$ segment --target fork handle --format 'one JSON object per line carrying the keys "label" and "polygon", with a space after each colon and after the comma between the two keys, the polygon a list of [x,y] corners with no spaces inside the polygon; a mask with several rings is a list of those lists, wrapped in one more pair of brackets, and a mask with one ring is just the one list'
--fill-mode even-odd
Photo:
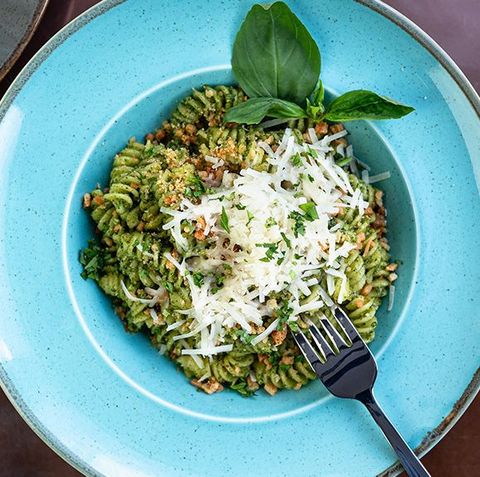
{"label": "fork handle", "polygon": [[413,477],[431,477],[421,462],[386,416],[382,409],[378,404],[371,390],[369,390],[356,397],[358,400],[363,403],[381,429],[395,451],[408,476]]}

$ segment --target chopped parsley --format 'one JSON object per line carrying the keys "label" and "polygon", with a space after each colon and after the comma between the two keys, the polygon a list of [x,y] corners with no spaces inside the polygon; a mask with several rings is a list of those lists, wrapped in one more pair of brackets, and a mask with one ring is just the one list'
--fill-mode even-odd
{"label": "chopped parsley", "polygon": [[317,210],[315,204],[312,202],[308,202],[299,206],[300,208],[305,214],[304,216],[306,220],[311,221],[312,221],[319,218]]}
{"label": "chopped parsley", "polygon": [[284,302],[281,307],[277,310],[276,315],[276,316],[279,320],[277,326],[277,330],[281,330],[283,329],[283,325],[287,322],[291,315],[293,311],[294,310],[290,307],[288,302]]}
{"label": "chopped parsley", "polygon": [[285,234],[284,232],[281,232],[281,235],[283,240],[288,248],[291,248],[291,242]]}
{"label": "chopped parsley", "polygon": [[148,158],[152,157],[155,153],[155,149],[153,145],[149,142],[147,142],[143,152],[143,156],[144,158]]}
{"label": "chopped parsley", "polygon": [[291,330],[296,333],[297,332],[299,331],[299,327],[297,322],[291,321],[292,322],[288,322],[288,325]]}
{"label": "chopped parsley", "polygon": [[304,362],[305,360],[303,356],[304,355],[296,355],[294,359],[294,361],[295,363]]}
{"label": "chopped parsley", "polygon": [[172,293],[174,291],[173,284],[169,282],[164,282],[163,285],[166,290],[170,293]]}
{"label": "chopped parsley", "polygon": [[257,247],[263,247],[267,249],[265,255],[266,256],[260,259],[260,260],[264,262],[268,262],[272,260],[275,254],[278,250],[278,244],[276,243],[259,243],[261,244],[256,244]]}
{"label": "chopped parsley", "polygon": [[252,220],[253,220],[254,216],[251,212],[247,210],[246,212],[247,214],[247,220],[248,218],[246,225],[248,226]]}
{"label": "chopped parsley", "polygon": [[224,207],[222,205],[222,210],[220,218],[220,225],[228,234],[230,231],[230,229],[228,216]]}
{"label": "chopped parsley", "polygon": [[230,385],[230,387],[238,392],[242,395],[246,397],[250,396],[255,394],[255,391],[250,389],[244,378],[240,378]]}
{"label": "chopped parsley", "polygon": [[294,167],[298,167],[302,165],[302,161],[301,157],[299,153],[295,153],[290,159],[291,162]]}
{"label": "chopped parsley", "polygon": [[276,220],[272,217],[270,217],[266,220],[265,225],[268,228],[273,226],[277,224]]}
{"label": "chopped parsley", "polygon": [[86,279],[90,278],[98,281],[100,277],[100,272],[103,268],[104,262],[102,250],[96,242],[92,240],[93,241],[89,241],[89,247],[85,249],[80,252],[80,262],[83,266],[83,270],[81,274],[82,278]]}
{"label": "chopped parsley", "polygon": [[275,351],[271,353],[269,357],[269,362],[274,366],[280,362],[281,356],[278,352]]}
{"label": "chopped parsley", "polygon": [[242,329],[241,330],[237,330],[237,335],[244,344],[250,344],[254,337],[254,335],[250,335],[246,330]]}
{"label": "chopped parsley", "polygon": [[239,210],[243,210],[247,207],[245,205],[241,204],[236,204],[235,207]]}
{"label": "chopped parsley", "polygon": [[200,178],[196,174],[191,177],[189,181],[187,186],[185,187],[184,192],[185,197],[190,198],[198,198],[206,192],[205,187]]}
{"label": "chopped parsley", "polygon": [[296,211],[294,211],[290,213],[288,217],[294,221],[293,229],[294,235],[296,238],[300,235],[304,235],[305,233],[305,226],[304,222],[305,220],[305,216]]}
{"label": "chopped parsley", "polygon": [[344,167],[345,166],[351,162],[353,158],[351,157],[345,157],[339,156],[341,157],[337,160],[336,161],[336,165],[340,167]]}
{"label": "chopped parsley", "polygon": [[221,274],[215,277],[215,282],[218,287],[219,287],[223,286],[225,278],[225,275]]}
{"label": "chopped parsley", "polygon": [[204,281],[204,275],[200,272],[195,272],[192,274],[192,278],[195,285],[199,287],[203,285]]}

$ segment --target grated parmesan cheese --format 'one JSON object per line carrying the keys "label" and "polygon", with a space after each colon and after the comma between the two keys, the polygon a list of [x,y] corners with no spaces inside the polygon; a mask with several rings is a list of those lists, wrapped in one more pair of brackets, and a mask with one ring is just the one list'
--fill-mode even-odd
{"label": "grated parmesan cheese", "polygon": [[389,171],[385,171],[385,172],[370,176],[369,181],[370,185],[371,184],[385,180],[389,179],[391,177],[391,173]]}
{"label": "grated parmesan cheese", "polygon": [[389,298],[387,311],[391,311],[392,310],[394,305],[395,291],[395,287],[394,285],[390,285],[389,288]]}
{"label": "grated parmesan cheese", "polygon": [[[189,330],[173,339],[180,340],[195,336],[199,345],[193,349],[182,349],[182,354],[193,356],[209,356],[230,351],[233,345],[222,343],[226,332],[231,327],[239,327],[251,334],[253,324],[261,327],[266,320],[271,320],[280,305],[272,306],[269,299],[274,294],[287,293],[291,298],[289,305],[293,311],[287,320],[295,322],[301,313],[316,310],[325,305],[332,306],[335,289],[335,278],[339,280],[338,302],[342,302],[346,292],[346,276],[337,259],[346,256],[357,245],[345,241],[339,242],[338,226],[329,228],[330,219],[342,208],[357,209],[362,215],[368,205],[363,199],[360,189],[354,190],[345,171],[335,164],[331,142],[348,134],[345,130],[319,140],[312,128],[308,133],[311,143],[299,142],[288,127],[275,152],[270,144],[260,141],[257,146],[264,150],[270,163],[275,166],[271,172],[244,169],[238,174],[225,172],[222,185],[216,193],[203,196],[197,205],[184,198],[178,210],[162,208],[162,212],[172,217],[162,228],[170,231],[179,249],[187,250],[188,243],[183,233],[184,222],[196,222],[201,216],[205,222],[205,233],[208,237],[208,245],[202,255],[181,263],[169,254],[164,255],[187,280],[190,289],[192,308],[180,312],[189,317]],[[299,302],[311,293],[310,287],[319,284],[315,276],[321,273],[326,273],[327,290],[320,289],[320,298],[303,305]],[[276,317],[265,330],[251,340],[252,345],[260,343],[276,329],[280,320]],[[222,287],[216,287],[211,274],[224,273],[225,265],[231,268],[231,273],[225,274]],[[195,283],[190,272],[199,270],[206,274],[201,283]],[[224,213],[228,219],[228,233],[221,225],[220,217]],[[185,324],[185,319],[168,326],[170,330]],[[217,165],[218,159],[209,156],[206,160]],[[284,188],[284,183],[291,183],[291,187]],[[313,215],[307,219],[307,210]],[[347,154],[352,153],[352,149],[347,148]]]}

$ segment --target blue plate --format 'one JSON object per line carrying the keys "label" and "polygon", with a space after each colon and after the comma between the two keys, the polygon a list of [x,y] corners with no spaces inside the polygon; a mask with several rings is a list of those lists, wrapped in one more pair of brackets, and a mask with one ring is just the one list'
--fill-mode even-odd
{"label": "blue plate", "polygon": [[[65,459],[87,475],[130,476],[244,476],[248,475],[303,476],[376,475],[395,463],[395,456],[365,411],[357,403],[331,398],[317,382],[298,392],[280,392],[274,399],[263,393],[249,400],[227,391],[210,397],[196,391],[166,358],[160,357],[142,336],[125,334],[108,301],[93,283],[79,278],[78,252],[93,232],[86,213],[81,210],[81,194],[107,179],[112,157],[132,135],[140,138],[167,117],[176,101],[196,86],[232,81],[229,63],[233,38],[252,1],[162,2],[155,0],[104,1],[65,28],[27,66],[0,104],[0,375],[3,388],[32,428]],[[411,446],[426,452],[457,419],[478,390],[480,284],[477,271],[480,262],[479,137],[479,98],[453,62],[424,34],[401,15],[377,2],[342,0],[328,2],[306,1],[289,2],[319,43],[323,56],[323,78],[332,95],[363,86],[415,106],[416,112],[399,121],[349,124],[356,155],[370,164],[374,173],[390,169],[392,178],[382,184],[386,192],[392,254],[403,262],[393,312],[382,309],[374,349],[379,361],[378,398]]]}

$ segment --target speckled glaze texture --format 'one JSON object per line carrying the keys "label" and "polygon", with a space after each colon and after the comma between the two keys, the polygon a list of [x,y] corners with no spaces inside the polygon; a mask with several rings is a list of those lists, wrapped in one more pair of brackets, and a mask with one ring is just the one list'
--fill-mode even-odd
{"label": "speckled glaze texture", "polygon": [[[251,1],[170,2],[127,0],[107,1],[83,15],[54,38],[26,68],[0,104],[0,379],[4,388],[27,421],[62,456],[87,475],[126,476],[183,476],[212,477],[261,475],[290,476],[362,476],[378,474],[395,463],[395,456],[372,421],[356,403],[330,398],[317,382],[298,392],[280,392],[274,399],[260,393],[251,400],[226,392],[209,397],[194,390],[167,359],[158,355],[141,336],[126,335],[101,291],[79,277],[78,251],[93,233],[87,217],[81,209],[81,194],[107,178],[113,154],[133,135],[140,138],[165,118],[177,100],[196,85],[232,81],[229,65],[231,46],[240,22],[251,5]],[[478,264],[480,260],[479,142],[479,100],[454,66],[431,42],[403,19],[375,2],[330,1],[302,1],[289,2],[318,42],[322,52],[322,77],[331,95],[363,86],[416,106],[416,112],[400,121],[349,125],[356,154],[371,165],[374,173],[389,169],[393,178],[385,183],[392,253],[402,261],[394,312],[381,311],[378,338],[372,347],[379,361],[378,398],[411,446],[416,446],[444,420],[471,381],[478,366],[480,348]],[[478,390],[475,382],[468,397]]]}

